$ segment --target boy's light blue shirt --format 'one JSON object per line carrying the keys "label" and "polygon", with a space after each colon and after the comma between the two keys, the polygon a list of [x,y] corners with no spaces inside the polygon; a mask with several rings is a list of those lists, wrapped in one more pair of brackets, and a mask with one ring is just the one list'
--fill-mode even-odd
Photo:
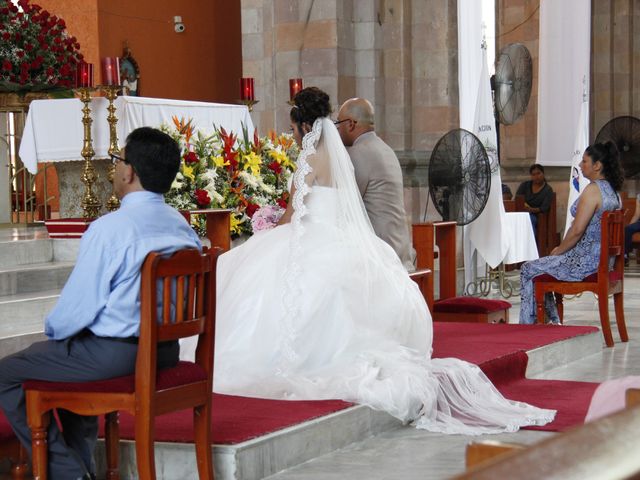
{"label": "boy's light blue shirt", "polygon": [[90,329],[95,335],[103,337],[129,337],[139,335],[140,309],[140,271],[147,254],[153,251],[168,254],[183,248],[201,248],[200,240],[181,214],[165,203],[162,195],[146,191],[129,193],[123,199],[120,209],[95,220],[82,237],[77,261],[56,305],[45,320],[45,334],[50,338],[56,340],[68,338],[86,328]]}

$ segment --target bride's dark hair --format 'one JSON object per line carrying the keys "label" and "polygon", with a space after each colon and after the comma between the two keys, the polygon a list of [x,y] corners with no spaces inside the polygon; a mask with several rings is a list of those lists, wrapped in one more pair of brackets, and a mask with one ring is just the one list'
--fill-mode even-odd
{"label": "bride's dark hair", "polygon": [[298,92],[294,99],[295,104],[290,111],[290,117],[293,122],[300,126],[303,122],[311,126],[317,118],[326,117],[331,113],[330,99],[328,94],[316,87],[307,87]]}

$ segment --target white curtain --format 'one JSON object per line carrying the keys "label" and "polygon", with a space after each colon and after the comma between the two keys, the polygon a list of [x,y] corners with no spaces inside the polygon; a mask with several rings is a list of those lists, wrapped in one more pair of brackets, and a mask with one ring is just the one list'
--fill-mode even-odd
{"label": "white curtain", "polygon": [[537,162],[543,165],[562,166],[571,165],[575,136],[578,126],[582,101],[583,78],[589,78],[590,54],[590,0],[541,0],[540,9],[539,54],[538,121],[537,154]]}

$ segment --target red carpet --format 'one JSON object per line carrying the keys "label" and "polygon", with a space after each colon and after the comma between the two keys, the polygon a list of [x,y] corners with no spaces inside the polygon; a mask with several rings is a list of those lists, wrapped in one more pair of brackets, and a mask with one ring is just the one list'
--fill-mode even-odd
{"label": "red carpet", "polygon": [[[434,357],[456,357],[479,365],[507,398],[531,403],[537,406],[559,410],[556,419],[551,425],[531,428],[555,431],[565,429],[583,421],[592,395],[597,385],[590,383],[524,379],[528,358],[525,351],[548,344],[597,331],[595,327],[553,327],[543,326],[468,324],[435,322],[434,327]],[[298,402],[266,400],[213,394],[212,435],[214,444],[234,444],[254,438],[347,408],[352,404],[340,401],[312,401]],[[156,441],[193,442],[191,411],[185,411],[157,417]],[[133,419],[129,415],[121,414],[121,437],[129,439],[133,438]]]}
{"label": "red carpet", "polygon": [[551,423],[541,427],[526,427],[530,429],[550,431],[562,431],[583,422],[597,383],[550,380],[524,379],[528,358],[526,351],[566,339],[599,331],[597,327],[578,327],[574,326],[552,327],[541,325],[500,325],[498,329],[493,329],[497,325],[477,324],[463,324],[434,322],[434,347],[433,358],[457,357],[478,365],[491,380],[506,398],[525,402],[539,407],[557,410],[556,419]]}

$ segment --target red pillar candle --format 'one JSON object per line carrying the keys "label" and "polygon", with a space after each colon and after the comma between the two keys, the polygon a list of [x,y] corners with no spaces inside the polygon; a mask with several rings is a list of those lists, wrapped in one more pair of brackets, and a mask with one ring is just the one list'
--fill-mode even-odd
{"label": "red pillar candle", "polygon": [[102,84],[109,86],[114,86],[119,84],[120,75],[119,66],[119,57],[104,57],[101,62],[102,72]]}
{"label": "red pillar candle", "polygon": [[303,89],[303,83],[302,78],[292,78],[294,79],[289,79],[290,99],[291,100],[293,101],[298,92]]}
{"label": "red pillar candle", "polygon": [[252,101],[255,100],[254,91],[254,78],[240,78],[240,100],[248,100]]}
{"label": "red pillar candle", "polygon": [[86,87],[90,88],[93,87],[93,64],[84,62],[78,64],[77,70],[76,81],[76,86],[81,88]]}

